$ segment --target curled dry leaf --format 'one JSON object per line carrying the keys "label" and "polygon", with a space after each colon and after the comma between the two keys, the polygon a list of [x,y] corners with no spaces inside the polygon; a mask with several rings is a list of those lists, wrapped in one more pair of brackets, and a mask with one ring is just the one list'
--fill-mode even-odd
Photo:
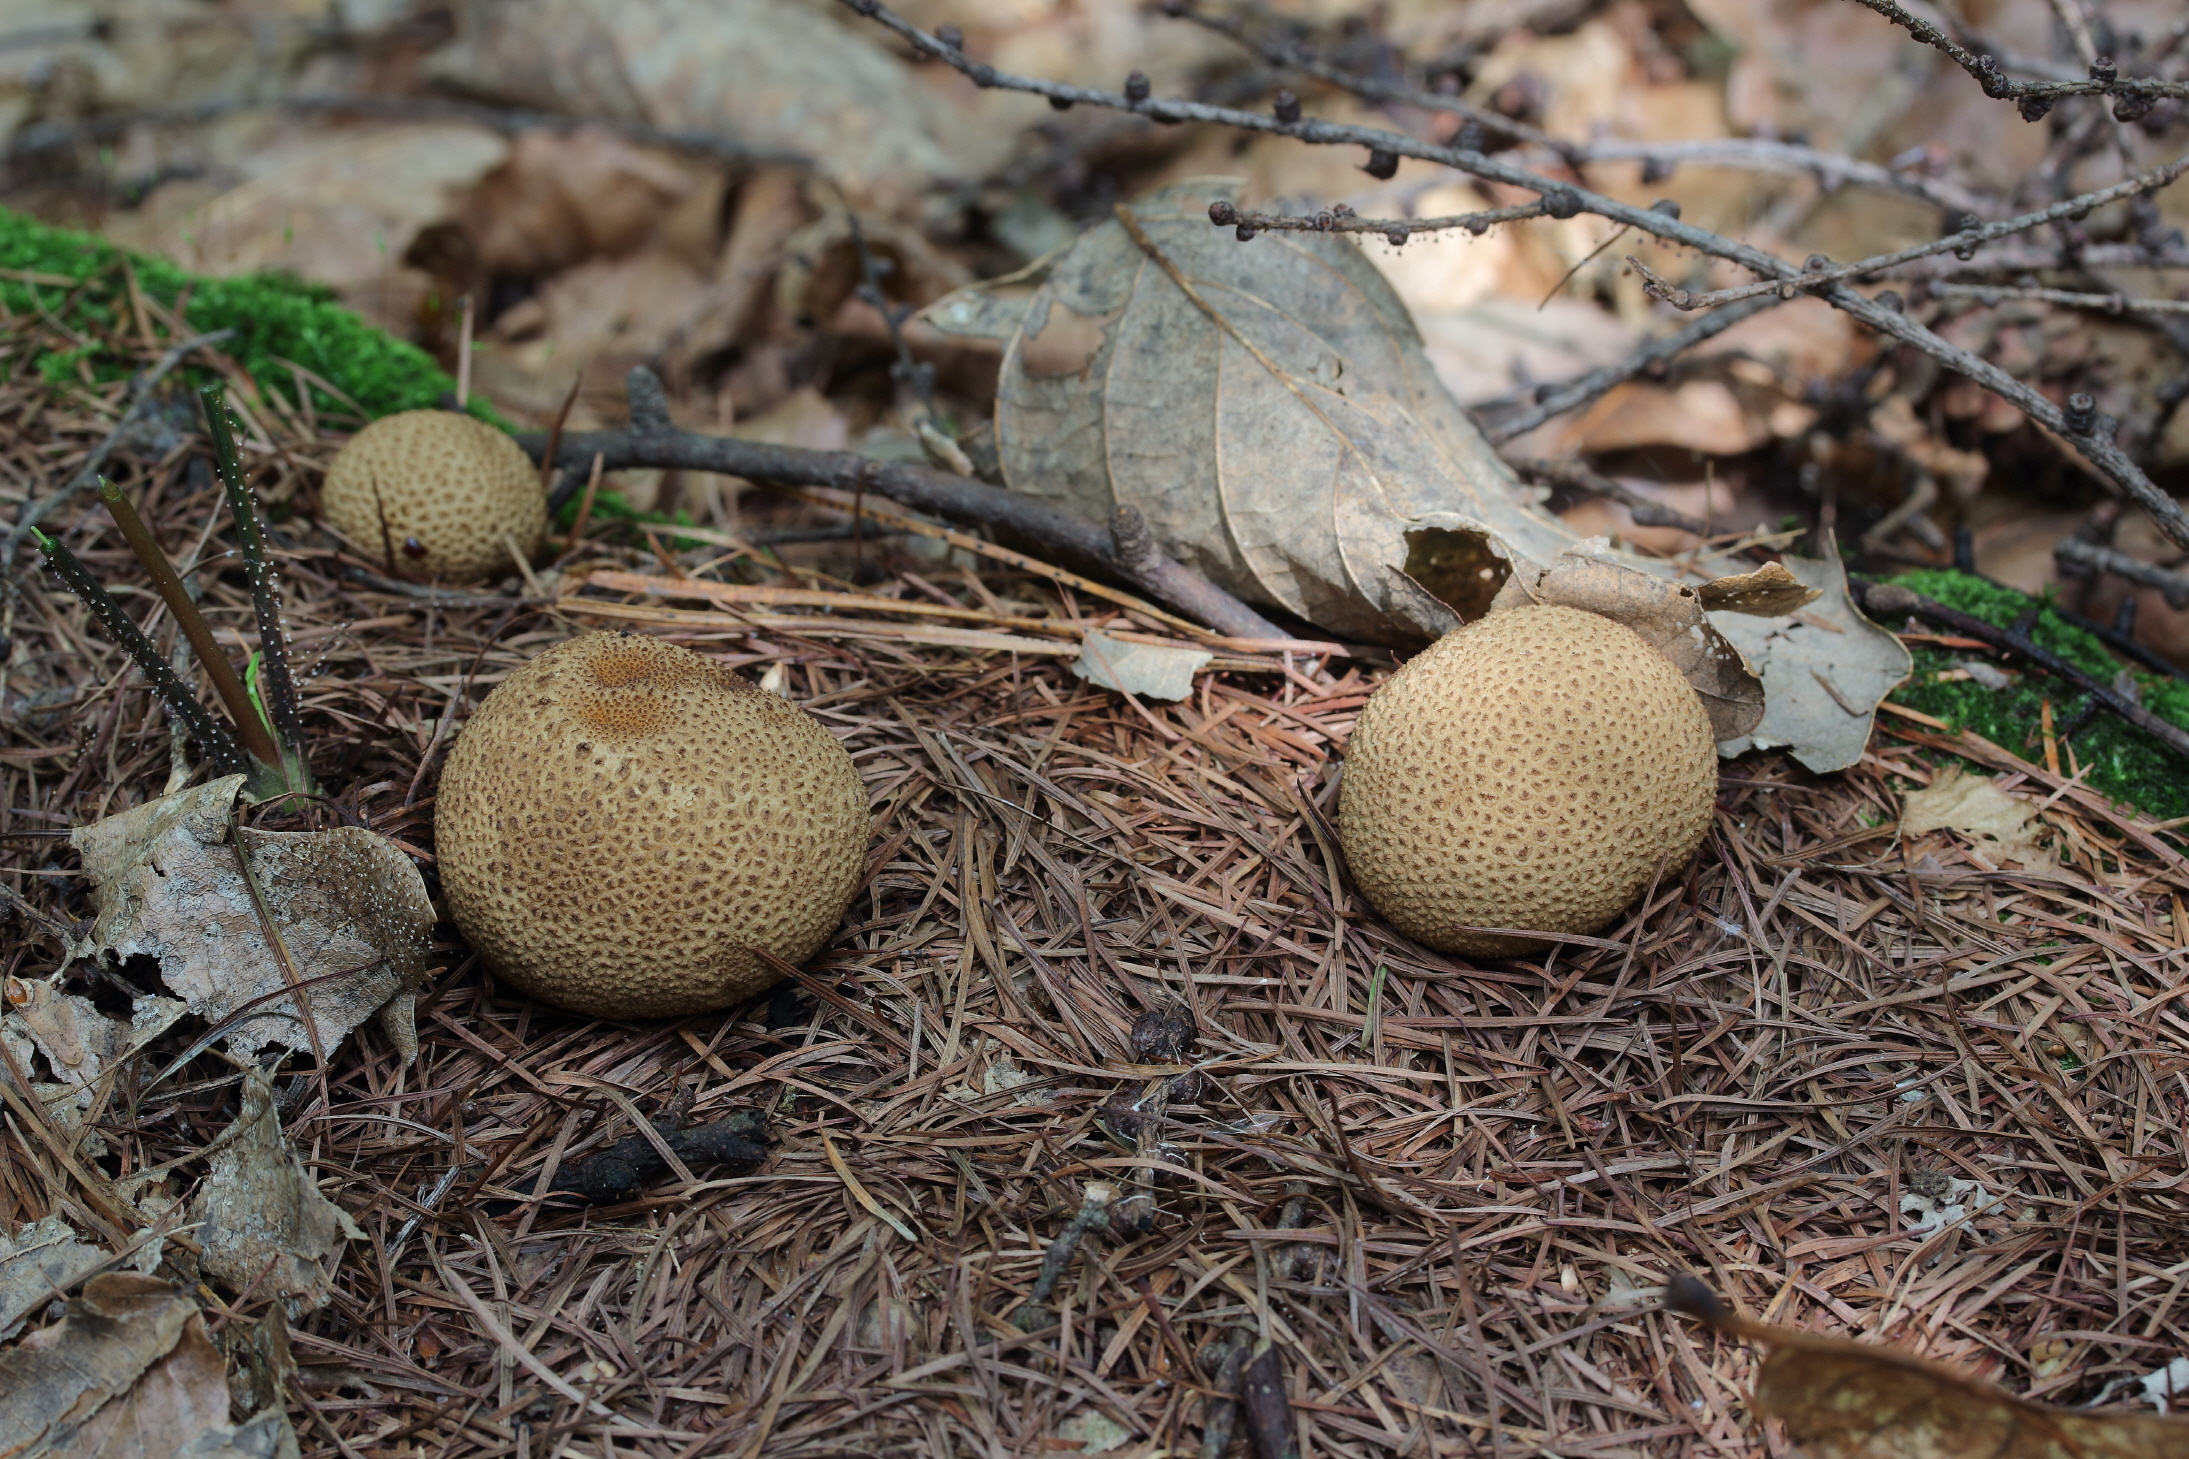
{"label": "curled dry leaf", "polygon": [[[1242,596],[1298,614],[1337,636],[1396,645],[1411,645],[1485,613],[1517,564],[1554,565],[1580,538],[1526,501],[1515,479],[1440,382],[1399,296],[1348,237],[1307,232],[1264,234],[1245,244],[1209,223],[1209,202],[1238,200],[1239,179],[1198,177],[1156,191],[1021,273],[957,291],[921,316],[946,333],[1004,341],[995,425],[1001,466],[1012,488],[1102,521],[1121,503],[1139,508],[1163,548]],[[1763,685],[1762,718],[1726,748],[1787,744],[1812,770],[1840,769],[1858,759],[1877,700],[1908,671],[1906,650],[1854,608],[1837,560],[1763,570],[1740,558],[1703,557],[1691,570],[1722,585],[1701,599],[1703,614],[1769,614],[1741,629],[1717,624]],[[1689,660],[1705,668],[1705,701],[1747,702],[1732,662],[1713,646]],[[1615,552],[1604,556],[1642,574],[1674,578],[1678,565]],[[1818,688],[1810,670],[1820,670],[1838,697]]]}
{"label": "curled dry leaf", "polygon": [[1522,567],[1509,577],[1491,611],[1528,604],[1565,606],[1592,612],[1625,625],[1667,657],[1694,688],[1710,719],[1714,738],[1722,742],[1751,733],[1764,718],[1764,688],[1738,650],[1709,622],[1699,588],[1650,575],[1610,559],[1604,539],[1592,539],[1560,556],[1550,568]]}
{"label": "curled dry leaf", "polygon": [[167,1282],[128,1272],[92,1277],[61,1321],[32,1333],[0,1357],[0,1454],[35,1454],[41,1459],[272,1459],[297,1454],[297,1442],[281,1405],[267,1405],[240,1426],[228,1424],[231,1402],[225,1367],[196,1303]]}
{"label": "curled dry leaf", "polygon": [[2143,1414],[2069,1412],[2026,1401],[1949,1366],[1891,1348],[1749,1319],[1729,1311],[1700,1281],[1681,1275],[1668,1286],[1667,1303],[1725,1333],[1767,1346],[1771,1351],[1758,1373],[1754,1405],[1761,1414],[1778,1418],[1809,1459],[2180,1459],[2189,1453],[2189,1419]]}
{"label": "curled dry leaf", "polygon": [[256,1284],[256,1290],[285,1297],[296,1315],[325,1305],[331,1291],[327,1276],[345,1241],[364,1238],[348,1214],[323,1196],[285,1138],[274,1106],[270,1076],[260,1068],[247,1074],[238,1118],[212,1149],[209,1172],[192,1205],[191,1217],[199,1226],[200,1267],[238,1292]]}
{"label": "curled dry leaf", "polygon": [[[225,1034],[231,1049],[247,1058],[269,1043],[300,1051],[314,1045],[300,1018],[289,975],[252,898],[230,834],[230,812],[243,783],[238,775],[175,793],[73,832],[99,915],[80,955],[124,960],[142,954],[159,960],[161,980],[197,1015],[215,1024],[241,1014]],[[433,913],[417,868],[393,843],[361,827],[314,833],[273,833],[244,829],[238,834],[315,1024],[320,1049],[330,1054],[354,1027],[377,1013],[407,1063],[417,1047],[410,1009],[425,973]]]}

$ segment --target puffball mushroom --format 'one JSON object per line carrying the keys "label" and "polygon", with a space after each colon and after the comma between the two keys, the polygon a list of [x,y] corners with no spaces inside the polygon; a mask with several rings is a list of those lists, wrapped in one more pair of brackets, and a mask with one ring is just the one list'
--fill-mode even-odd
{"label": "puffball mushroom", "polygon": [[1339,811],[1340,840],[1356,882],[1376,909],[1398,930],[1433,949],[1475,956],[1517,956],[1544,948],[1544,940],[1459,931],[1465,927],[1589,934],[1611,921],[1658,875],[1677,877],[1709,828],[1717,782],[1717,758],[1708,717],[1694,690],[1671,662],[1630,629],[1603,616],[1567,607],[1535,606],[1490,614],[1443,637],[1403,666],[1366,704],[1346,752]]}
{"label": "puffball mushroom", "polygon": [[508,539],[528,558],[539,550],[546,531],[546,503],[536,467],[507,434],[469,415],[439,410],[417,410],[391,415],[370,423],[341,448],[329,467],[321,494],[322,512],[329,524],[393,572],[446,581],[477,581],[513,569]]}
{"label": "puffball mushroom", "polygon": [[539,1000],[594,1017],[641,1018],[694,1014],[732,1005],[779,981],[761,950],[795,966],[815,953],[834,931],[861,881],[870,826],[865,790],[845,749],[807,712],[690,650],[629,634],[596,631],[550,647],[492,690],[451,748],[436,802],[437,856],[452,918],[492,972]]}

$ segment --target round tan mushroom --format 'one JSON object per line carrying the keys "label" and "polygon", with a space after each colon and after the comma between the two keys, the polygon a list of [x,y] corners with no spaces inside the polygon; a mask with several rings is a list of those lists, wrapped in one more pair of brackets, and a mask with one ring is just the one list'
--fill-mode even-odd
{"label": "round tan mushroom", "polygon": [[1670,662],[1629,628],[1598,615],[1566,607],[1537,606],[1493,614],[1447,635],[1404,665],[1366,704],[1346,752],[1339,813],[1340,838],[1353,876],[1372,904],[1397,930],[1434,949],[1474,956],[1518,956],[1549,945],[1537,939],[1461,931],[1466,926],[1588,935],[1615,918],[1656,876],[1678,877],[1711,823],[1718,762],[1707,716],[1694,690]]}
{"label": "round tan mushroom", "polygon": [[637,635],[586,633],[541,653],[493,690],[450,751],[436,806],[437,856],[452,918],[491,970],[529,995],[567,1009],[599,1017],[642,1018],[700,1013],[737,1003],[779,981],[762,951],[795,966],[814,954],[834,932],[861,880],[870,824],[864,787],[845,749],[807,712],[689,650]]}
{"label": "round tan mushroom", "polygon": [[546,506],[537,469],[508,434],[474,417],[450,411],[418,410],[387,416],[368,425],[343,446],[329,466],[320,499],[327,522],[393,573],[426,580],[477,581],[514,569],[507,541],[512,538],[528,559],[539,550],[546,530]]}

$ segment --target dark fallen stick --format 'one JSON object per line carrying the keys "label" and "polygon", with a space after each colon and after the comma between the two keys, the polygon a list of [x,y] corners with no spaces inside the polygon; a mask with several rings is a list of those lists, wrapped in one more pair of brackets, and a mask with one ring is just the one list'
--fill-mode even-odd
{"label": "dark fallen stick", "polygon": [[2016,655],[2047,672],[2189,760],[2189,732],[2158,716],[2035,643],[2026,633],[1996,627],[1985,620],[1955,610],[1904,587],[1850,578],[1850,587],[1863,610],[1874,618],[1914,613],[1954,632]]}
{"label": "dark fallen stick", "polygon": [[[1150,543],[1123,552],[1109,530],[1029,497],[928,467],[872,459],[851,452],[808,450],[690,432],[671,426],[659,378],[641,366],[630,373],[631,424],[625,431],[566,434],[558,449],[558,464],[589,464],[597,453],[605,470],[644,468],[695,470],[734,476],[765,484],[819,486],[874,493],[911,508],[960,522],[1007,529],[1052,550],[1099,565],[1149,595],[1223,635],[1246,638],[1280,638],[1291,636],[1209,580],[1165,556]],[[543,433],[525,433],[516,439],[535,459],[546,447]]]}
{"label": "dark fallen stick", "polygon": [[[574,1193],[594,1204],[610,1204],[631,1198],[647,1182],[669,1168],[653,1141],[642,1135],[632,1135],[585,1159],[559,1170],[548,1193]],[[689,1167],[729,1166],[744,1174],[766,1160],[765,1113],[758,1110],[741,1110],[711,1124],[679,1127],[674,1121],[657,1121],[654,1128],[664,1144]]]}

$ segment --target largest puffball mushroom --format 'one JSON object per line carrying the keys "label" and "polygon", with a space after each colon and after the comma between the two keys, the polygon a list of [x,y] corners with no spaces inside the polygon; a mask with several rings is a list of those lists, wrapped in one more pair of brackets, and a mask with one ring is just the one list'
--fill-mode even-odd
{"label": "largest puffball mushroom", "polygon": [[641,1018],[693,1014],[732,1005],[778,981],[762,950],[791,965],[803,962],[828,941],[861,881],[870,824],[864,787],[843,747],[808,713],[689,650],[631,634],[589,633],[542,652],[495,688],[456,741],[441,780],[436,810],[438,864],[453,920],[492,971],[527,994],[572,1011],[600,1017]]}
{"label": "largest puffball mushroom", "polygon": [[1340,839],[1354,878],[1373,905],[1396,929],[1431,948],[1474,956],[1517,956],[1541,949],[1545,941],[1469,929],[1493,928],[1588,935],[1611,921],[1655,878],[1679,875],[1710,825],[1717,782],[1717,758],[1710,720],[1690,684],[1668,659],[1626,625],[1570,607],[1535,606],[1494,613],[1447,635],[1404,665],[1368,702],[1347,748],[1339,811]]}

